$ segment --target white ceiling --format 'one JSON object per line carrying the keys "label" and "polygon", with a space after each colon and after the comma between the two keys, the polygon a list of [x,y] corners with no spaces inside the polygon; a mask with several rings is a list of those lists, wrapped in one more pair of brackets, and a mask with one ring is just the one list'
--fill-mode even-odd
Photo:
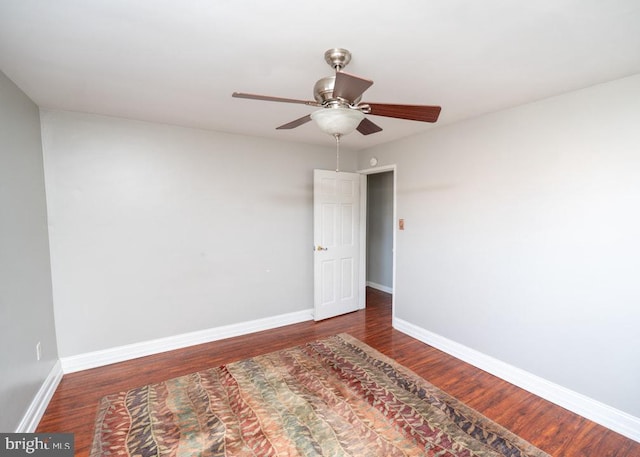
{"label": "white ceiling", "polygon": [[438,125],[370,116],[384,131],[365,137],[356,132],[343,139],[343,148],[362,149],[456,121],[634,74],[640,72],[640,0],[397,0],[393,1],[325,0],[321,2],[270,0],[0,0],[0,69],[41,107],[94,113],[316,144],[334,144],[311,122],[291,131],[276,131],[275,127],[312,112],[312,106],[234,99],[230,93],[237,91],[311,100],[314,81],[333,72],[323,59],[324,50],[334,47],[348,48],[354,56],[346,71],[375,81],[362,100],[372,102],[442,105],[443,109]]}

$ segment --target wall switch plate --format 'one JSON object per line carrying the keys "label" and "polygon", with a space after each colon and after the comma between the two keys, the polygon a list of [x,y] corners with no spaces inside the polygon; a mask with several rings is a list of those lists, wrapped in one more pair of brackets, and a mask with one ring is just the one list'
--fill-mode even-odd
{"label": "wall switch plate", "polygon": [[41,342],[38,342],[36,345],[36,352],[37,360],[40,361],[41,357]]}

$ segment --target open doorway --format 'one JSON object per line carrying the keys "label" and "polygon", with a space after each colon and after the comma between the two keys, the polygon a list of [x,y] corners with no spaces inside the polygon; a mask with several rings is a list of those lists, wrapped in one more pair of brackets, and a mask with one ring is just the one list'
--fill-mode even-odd
{"label": "open doorway", "polygon": [[365,307],[376,306],[382,301],[388,306],[392,305],[392,300],[395,284],[395,166],[388,166],[379,168],[364,170],[359,173],[365,175],[366,181],[362,187],[363,227],[362,237],[364,241],[362,248],[364,252],[364,261],[362,265],[364,273],[365,297]]}
{"label": "open doorway", "polygon": [[366,252],[366,286],[391,294],[393,293],[393,208],[394,204],[393,197],[393,170],[367,175],[367,191]]}

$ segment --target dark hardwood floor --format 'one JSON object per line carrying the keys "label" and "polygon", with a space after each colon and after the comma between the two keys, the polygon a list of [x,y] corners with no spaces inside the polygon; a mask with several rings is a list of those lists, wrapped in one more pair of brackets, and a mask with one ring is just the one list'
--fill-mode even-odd
{"label": "dark hardwood floor", "polygon": [[640,444],[542,399],[391,328],[391,304],[389,295],[372,289],[367,289],[367,309],[317,323],[307,322],[150,356],[107,366],[65,375],[53,397],[36,432],[66,432],[75,434],[76,455],[87,456],[92,442],[93,425],[99,400],[105,395],[179,376],[244,358],[300,344],[345,331],[409,368],[433,384],[555,457],[640,457]]}

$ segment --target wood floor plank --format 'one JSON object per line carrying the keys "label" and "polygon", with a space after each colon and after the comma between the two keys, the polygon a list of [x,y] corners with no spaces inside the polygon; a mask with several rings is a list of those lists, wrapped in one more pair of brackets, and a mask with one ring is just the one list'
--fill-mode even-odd
{"label": "wood floor plank", "polygon": [[276,329],[199,345],[71,374],[64,376],[37,428],[38,432],[66,432],[75,434],[76,456],[88,456],[93,437],[93,426],[100,399],[105,395],[191,373],[260,354],[301,344],[338,333],[347,332],[414,371],[430,382],[553,456],[562,457],[640,457],[640,444],[583,418],[393,329],[391,325],[391,299],[390,294],[367,288],[367,309],[319,322],[306,322]]}

